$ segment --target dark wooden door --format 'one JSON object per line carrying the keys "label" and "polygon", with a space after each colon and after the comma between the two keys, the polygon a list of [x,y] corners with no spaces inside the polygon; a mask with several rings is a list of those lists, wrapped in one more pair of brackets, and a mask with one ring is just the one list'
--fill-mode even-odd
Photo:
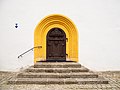
{"label": "dark wooden door", "polygon": [[46,57],[47,61],[66,61],[66,35],[64,31],[62,29],[58,28],[53,28],[48,32],[47,37],[46,43],[47,41],[46,46]]}

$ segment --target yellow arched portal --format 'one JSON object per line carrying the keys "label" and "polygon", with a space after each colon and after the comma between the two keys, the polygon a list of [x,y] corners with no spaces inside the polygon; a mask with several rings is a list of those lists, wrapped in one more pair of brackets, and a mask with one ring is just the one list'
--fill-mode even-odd
{"label": "yellow arched portal", "polygon": [[78,62],[78,34],[77,30],[75,26],[71,20],[65,16],[57,14],[53,14],[55,15],[50,15],[41,20],[40,22],[35,29],[34,36],[34,47],[41,46],[43,47],[41,48],[35,48],[34,51],[34,62],[44,60],[46,60],[46,36],[48,32],[51,28],[61,28],[66,34],[67,41],[66,42],[66,47],[67,61],[73,61]]}

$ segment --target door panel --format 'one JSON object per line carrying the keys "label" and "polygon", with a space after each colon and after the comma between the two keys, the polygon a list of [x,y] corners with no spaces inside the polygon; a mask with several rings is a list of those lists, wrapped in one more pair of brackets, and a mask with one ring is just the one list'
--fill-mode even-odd
{"label": "door panel", "polygon": [[47,38],[46,42],[47,40],[46,47],[47,45],[46,49],[47,53],[46,51],[47,56],[46,54],[46,59],[49,61],[61,61],[59,60],[63,61],[61,60],[66,60],[66,36],[63,30],[59,28],[52,28],[49,32],[48,31]]}

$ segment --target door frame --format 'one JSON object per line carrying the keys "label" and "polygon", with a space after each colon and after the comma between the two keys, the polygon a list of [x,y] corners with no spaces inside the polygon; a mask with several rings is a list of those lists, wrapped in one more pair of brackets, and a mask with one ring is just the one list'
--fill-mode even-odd
{"label": "door frame", "polygon": [[69,18],[63,15],[57,14],[53,14],[51,15],[50,15],[42,19],[38,24],[35,29],[34,36],[34,47],[38,46],[42,46],[42,48],[35,48],[34,51],[34,63],[36,63],[38,61],[42,61],[44,60],[45,62],[46,58],[46,36],[48,32],[51,28],[53,28],[57,27],[62,29],[66,34],[67,41],[66,44],[66,52],[67,56],[66,61],[73,61],[78,62],[78,32],[75,25],[74,24]]}

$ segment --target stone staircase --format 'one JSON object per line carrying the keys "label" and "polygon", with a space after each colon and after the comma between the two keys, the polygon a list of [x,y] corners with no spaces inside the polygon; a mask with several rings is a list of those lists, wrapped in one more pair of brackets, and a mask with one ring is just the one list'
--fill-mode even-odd
{"label": "stone staircase", "polygon": [[99,77],[98,75],[81,65],[77,63],[73,62],[38,62],[33,66],[32,66],[20,73],[15,77],[10,79],[8,82],[8,84],[108,84],[108,81],[103,78],[104,77]]}

